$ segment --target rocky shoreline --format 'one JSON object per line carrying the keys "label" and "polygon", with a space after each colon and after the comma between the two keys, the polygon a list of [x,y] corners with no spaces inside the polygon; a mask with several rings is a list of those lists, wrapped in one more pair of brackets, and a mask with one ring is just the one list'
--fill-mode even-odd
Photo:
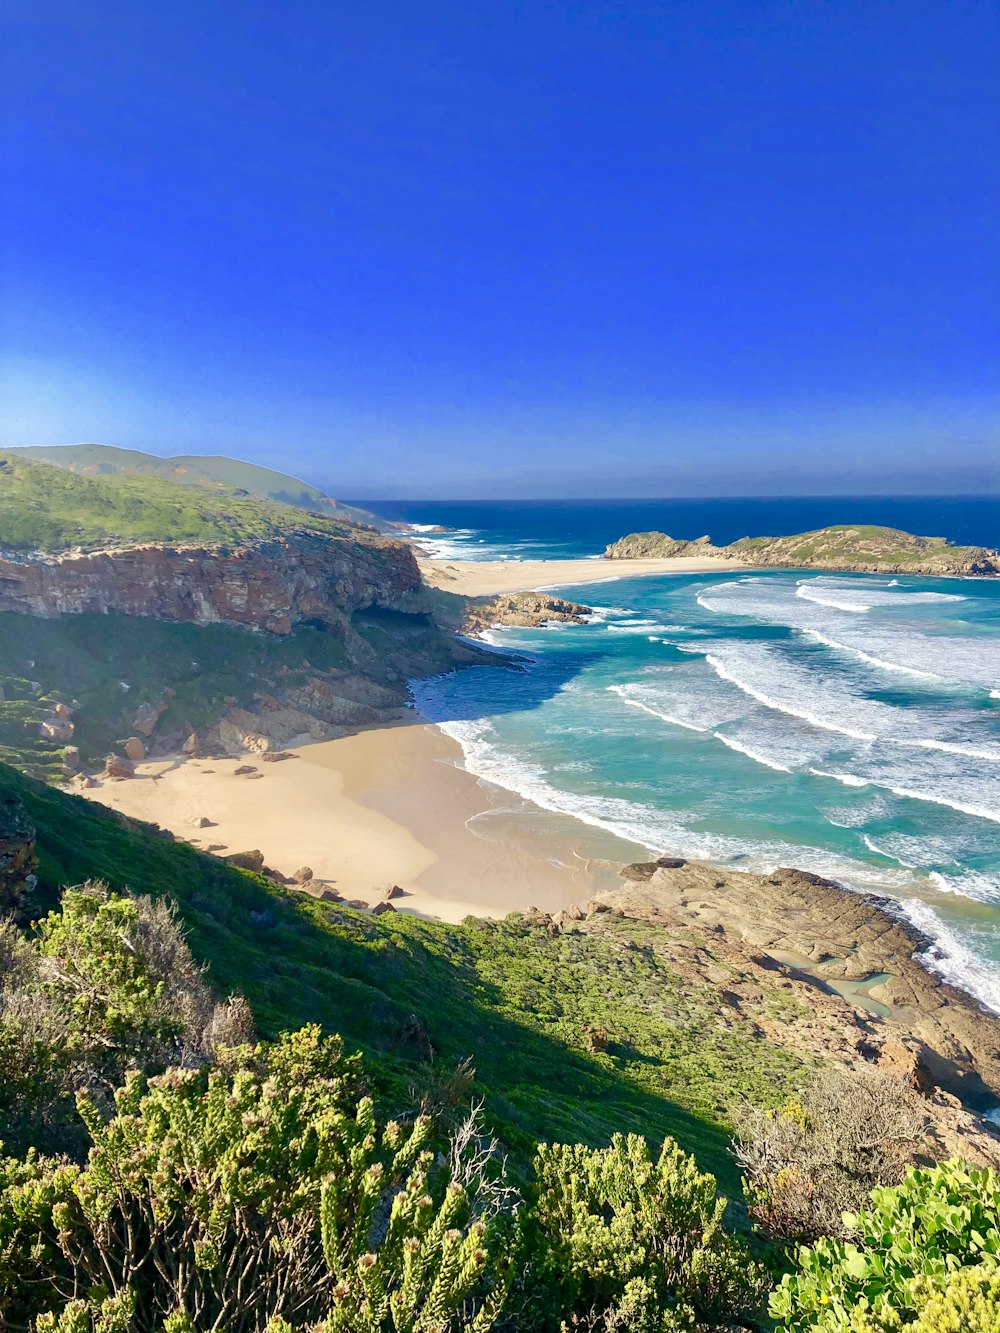
{"label": "rocky shoreline", "polygon": [[923,1095],[938,1156],[953,1154],[1000,1166],[1000,1137],[980,1115],[1000,1103],[1000,1018],[983,1010],[965,993],[941,981],[919,961],[930,942],[900,916],[891,900],[852,892],[803,870],[780,869],[770,875],[736,872],[708,864],[666,857],[623,867],[621,886],[597,895],[583,907],[553,914],[528,912],[524,920],[541,930],[611,935],[626,949],[651,949],[685,979],[700,986],[718,1024],[728,1026],[736,1017],[752,1020],[759,1033],[812,1059],[835,1060],[847,1065],[875,1064],[904,1078]]}

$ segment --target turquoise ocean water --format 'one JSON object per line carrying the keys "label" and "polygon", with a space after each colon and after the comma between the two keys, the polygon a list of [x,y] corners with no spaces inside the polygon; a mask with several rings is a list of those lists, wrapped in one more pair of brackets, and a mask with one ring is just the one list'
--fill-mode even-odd
{"label": "turquoise ocean water", "polygon": [[[888,894],[935,942],[926,963],[1000,1012],[1000,581],[734,570],[723,574],[625,578],[559,590],[596,609],[588,625],[493,631],[493,645],[528,656],[524,671],[483,667],[414,684],[416,705],[462,744],[467,767],[512,797],[490,820],[534,825],[560,858],[614,855],[621,842],[753,870],[789,864],[823,873],[856,890]],[[471,524],[464,542],[502,548],[495,531],[481,544]],[[516,797],[526,798],[542,811],[530,815]]]}

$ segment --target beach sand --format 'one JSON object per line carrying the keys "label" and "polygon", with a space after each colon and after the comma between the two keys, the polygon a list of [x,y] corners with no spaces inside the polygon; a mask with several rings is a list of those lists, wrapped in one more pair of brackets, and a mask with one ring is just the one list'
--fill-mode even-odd
{"label": "beach sand", "polygon": [[609,560],[603,558],[587,559],[465,562],[421,558],[420,565],[425,581],[433,587],[467,596],[478,596],[607,581],[613,579],[653,575],[722,572],[743,567],[740,561],[715,557],[701,558],[633,559]]}
{"label": "beach sand", "polygon": [[[135,779],[109,781],[80,793],[136,818],[156,823],[203,850],[216,849],[219,856],[259,848],[269,866],[287,876],[305,864],[314,870],[313,892],[334,887],[343,897],[374,905],[387,885],[399,885],[405,893],[392,904],[398,909],[458,922],[467,915],[500,917],[532,906],[551,912],[581,902],[617,882],[615,865],[575,858],[568,849],[565,862],[556,862],[543,831],[533,846],[529,830],[517,836],[509,820],[487,821],[490,836],[478,836],[467,822],[502,805],[529,816],[535,808],[508,793],[484,785],[462,767],[459,744],[416,716],[413,723],[376,728],[350,737],[293,747],[296,757],[270,764],[251,754],[232,759],[164,759],[138,764]],[[634,859],[640,850],[622,842],[620,859]],[[236,767],[253,765],[254,775],[235,776]],[[213,821],[209,828],[193,826],[199,816]]]}
{"label": "beach sand", "polygon": [[[552,912],[586,900],[616,883],[619,864],[644,857],[647,849],[540,810],[528,800],[482,782],[463,768],[461,746],[415,713],[413,722],[380,727],[332,741],[292,746],[296,757],[270,764],[253,754],[223,759],[189,759],[181,756],[139,763],[134,779],[108,781],[80,793],[129,815],[159,825],[203,850],[225,855],[255,849],[263,853],[265,864],[288,877],[302,865],[313,868],[312,893],[332,887],[344,898],[374,905],[390,884],[404,890],[394,907],[455,922],[469,915],[498,917],[533,907]],[[424,576],[431,585],[468,596],[642,575],[730,569],[738,562],[713,559],[487,562],[420,561]],[[235,770],[246,764],[255,771],[237,777]],[[211,820],[210,827],[196,828],[198,818]]]}

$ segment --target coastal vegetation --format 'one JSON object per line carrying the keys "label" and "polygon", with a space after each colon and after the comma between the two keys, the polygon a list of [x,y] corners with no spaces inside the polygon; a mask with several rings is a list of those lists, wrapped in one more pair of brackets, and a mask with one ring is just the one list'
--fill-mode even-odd
{"label": "coastal vegetation", "polygon": [[607,546],[605,556],[611,559],[638,558],[692,558],[712,556],[755,566],[924,575],[1000,575],[1000,552],[983,547],[955,545],[941,537],[916,536],[896,529],[872,525],[837,525],[793,536],[744,538],[717,548],[706,535],[693,541],[678,540],[659,532],[632,533]]}
{"label": "coastal vegetation", "polygon": [[97,444],[30,446],[11,450],[15,455],[52,464],[76,474],[86,476],[119,474],[153,478],[216,491],[222,487],[242,491],[259,499],[273,501],[315,514],[347,522],[376,523],[374,515],[333,499],[318,488],[275,470],[224,456],[180,455],[164,458],[139,451]]}
{"label": "coastal vegetation", "polygon": [[235,548],[250,542],[303,533],[329,537],[357,536],[357,529],[339,519],[310,514],[283,504],[252,497],[224,487],[193,489],[156,476],[121,474],[78,475],[9,451],[0,451],[0,548],[16,552],[61,553],[72,549],[95,550],[115,545],[148,543],[197,544]]}
{"label": "coastal vegetation", "polygon": [[[889,1333],[901,1327],[991,1333],[1000,1248],[1000,1177],[956,1163],[909,1172],[901,1145],[921,1137],[916,1097],[897,1078],[877,1073],[882,1120],[865,1113],[860,1084],[791,1055],[744,1022],[718,1027],[699,985],[656,954],[654,927],[605,912],[601,934],[557,933],[525,916],[453,927],[392,913],[376,918],[299,894],[3,767],[0,800],[30,823],[38,867],[0,941],[0,1051],[6,1146],[0,1170],[0,1313],[7,1328],[68,1333],[202,1333],[222,1327],[272,1333],[582,1329],[677,1333],[768,1324],[796,1333]],[[815,1140],[759,1171],[750,1160],[762,1134],[746,1121],[749,1105],[766,1125],[824,1120],[826,1203],[848,1212],[834,1235],[772,1223],[758,1202],[818,1160]],[[727,1146],[737,1126],[751,1218],[743,1210],[739,1166]],[[862,1119],[870,1150],[857,1155]],[[847,1080],[824,1093],[819,1077]]]}

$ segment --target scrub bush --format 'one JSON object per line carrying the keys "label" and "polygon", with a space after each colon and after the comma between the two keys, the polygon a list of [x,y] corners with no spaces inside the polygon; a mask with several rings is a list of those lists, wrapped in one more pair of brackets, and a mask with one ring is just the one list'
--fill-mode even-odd
{"label": "scrub bush", "polygon": [[[987,1309],[996,1284],[989,1269],[1000,1262],[1000,1173],[990,1169],[975,1169],[955,1160],[926,1169],[911,1168],[900,1185],[872,1190],[870,1206],[843,1220],[855,1239],[824,1238],[797,1253],[797,1271],[786,1276],[771,1297],[770,1310],[786,1333],[875,1333],[909,1327],[923,1319],[922,1333],[947,1333],[948,1323],[926,1322],[952,1317],[962,1304],[977,1301]],[[976,1269],[978,1275],[959,1278],[961,1271]]]}
{"label": "scrub bush", "polygon": [[699,1172],[693,1159],[668,1138],[654,1161],[643,1137],[617,1135],[607,1149],[591,1149],[583,1145],[541,1145],[535,1161],[536,1179],[533,1213],[529,1223],[529,1242],[533,1255],[527,1278],[535,1284],[537,1323],[543,1328],[578,1327],[628,1330],[632,1333],[668,1333],[695,1328],[701,1322],[735,1318],[759,1304],[764,1273],[722,1227],[726,1200],[718,1198],[715,1177]]}
{"label": "scrub bush", "polygon": [[93,1147],[83,1168],[37,1157],[0,1163],[0,1322],[4,1327],[45,1329],[65,1333],[209,1333],[259,1333],[265,1329],[319,1327],[325,1333],[443,1333],[452,1328],[482,1333],[491,1327],[507,1291],[500,1223],[472,1219],[469,1194],[435,1163],[430,1119],[378,1125],[372,1103],[360,1090],[358,1057],[344,1057],[340,1041],[308,1027],[269,1046],[243,1047],[226,1054],[215,1068],[173,1069],[148,1080],[134,1073],[116,1098],[116,1113],[106,1124],[92,1101],[80,1099]]}

